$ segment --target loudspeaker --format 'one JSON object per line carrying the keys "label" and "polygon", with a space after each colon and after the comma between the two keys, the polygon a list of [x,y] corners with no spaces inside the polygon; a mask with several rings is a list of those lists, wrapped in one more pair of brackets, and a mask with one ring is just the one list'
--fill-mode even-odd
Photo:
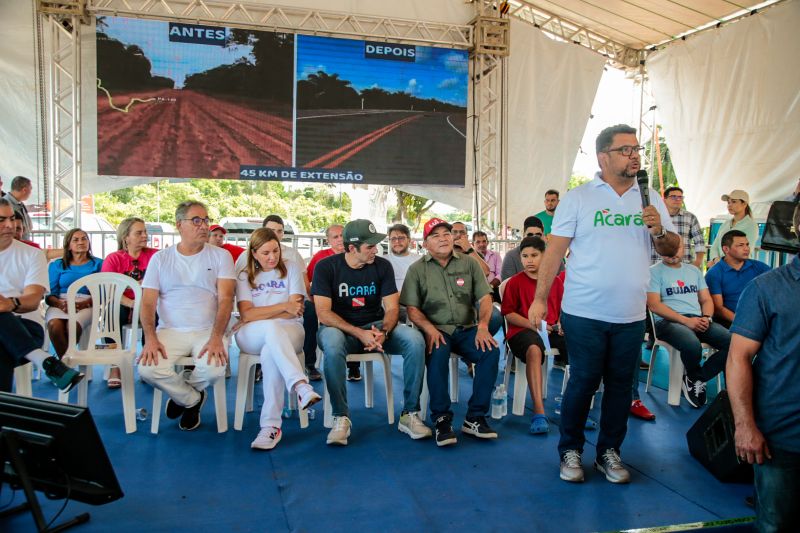
{"label": "loudspeaker", "polygon": [[753,478],[753,467],[748,463],[739,461],[735,451],[734,428],[734,420],[727,392],[723,390],[717,396],[713,402],[690,429],[686,435],[688,447],[691,454],[697,460],[719,480],[723,482],[752,483]]}

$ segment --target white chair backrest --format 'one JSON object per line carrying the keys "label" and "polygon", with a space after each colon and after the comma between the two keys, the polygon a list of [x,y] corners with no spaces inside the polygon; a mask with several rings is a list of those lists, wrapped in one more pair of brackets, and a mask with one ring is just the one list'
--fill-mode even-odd
{"label": "white chair backrest", "polygon": [[139,320],[139,312],[142,295],[142,289],[138,282],[130,277],[117,273],[96,273],[81,278],[70,285],[67,292],[69,349],[73,350],[77,343],[77,324],[76,295],[81,288],[86,287],[92,300],[92,317],[90,335],[87,346],[93,350],[99,339],[111,338],[121,350],[123,344],[122,331],[119,324],[119,312],[123,293],[130,288],[134,294],[134,304],[131,317],[131,324],[137,325]]}
{"label": "white chair backrest", "polygon": [[506,278],[508,279],[503,280],[499,286],[498,289],[500,300],[502,301],[504,294],[505,289],[507,284],[510,279],[511,278]]}

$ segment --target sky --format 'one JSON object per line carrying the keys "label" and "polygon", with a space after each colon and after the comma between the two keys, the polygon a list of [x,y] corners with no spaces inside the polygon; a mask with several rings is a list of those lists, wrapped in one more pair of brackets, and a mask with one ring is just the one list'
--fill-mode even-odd
{"label": "sky", "polygon": [[182,88],[186,77],[191,74],[201,72],[225,64],[231,64],[240,58],[250,56],[252,46],[238,45],[225,47],[209,45],[173,42],[169,42],[169,22],[117,17],[105,17],[106,28],[98,25],[97,32],[103,32],[127,45],[134,44],[138,45],[152,64],[151,74],[171,78],[176,82],[175,88]]}
{"label": "sky", "polygon": [[390,92],[404,91],[420,98],[433,98],[453,104],[466,107],[468,80],[468,56],[466,51],[420,46],[416,46],[416,57],[414,62],[408,62],[380,59],[368,59],[364,57],[365,41],[299,35],[297,54],[297,80],[305,79],[310,74],[322,71],[329,75],[338,74],[339,78],[350,81],[353,88],[360,90],[372,87],[379,87]]}

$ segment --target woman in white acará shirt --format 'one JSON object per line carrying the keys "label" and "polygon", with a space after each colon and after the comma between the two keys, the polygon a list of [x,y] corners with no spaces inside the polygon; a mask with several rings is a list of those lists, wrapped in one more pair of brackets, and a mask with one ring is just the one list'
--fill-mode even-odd
{"label": "woman in white acar\u00e1 shirt", "polygon": [[743,231],[747,236],[749,243],[751,252],[750,257],[754,257],[757,243],[759,236],[759,230],[757,222],[753,218],[751,209],[749,205],[749,197],[748,193],[742,190],[734,190],[729,194],[722,195],[721,200],[727,203],[727,210],[732,215],[731,219],[727,220],[721,225],[714,242],[710,247],[708,267],[713,266],[723,255],[721,244],[722,238],[727,232],[733,229]]}
{"label": "woman in white acar\u00e1 shirt", "polygon": [[272,450],[281,439],[281,416],[284,404],[284,386],[289,392],[296,391],[299,397],[299,409],[306,409],[321,399],[308,382],[296,353],[302,350],[304,339],[303,318],[305,291],[301,267],[290,260],[283,261],[279,239],[271,229],[261,228],[253,232],[249,242],[245,269],[238,273],[236,293],[241,320],[235,327],[237,345],[246,353],[259,353],[263,375],[263,386],[264,402],[261,413],[259,434],[251,444],[252,449]]}

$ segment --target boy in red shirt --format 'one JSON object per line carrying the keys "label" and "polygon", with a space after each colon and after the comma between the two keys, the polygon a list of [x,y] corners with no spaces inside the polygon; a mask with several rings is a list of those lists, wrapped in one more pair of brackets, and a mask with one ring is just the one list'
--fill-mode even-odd
{"label": "boy in red shirt", "polygon": [[[533,301],[537,286],[538,270],[545,248],[545,241],[538,237],[525,237],[520,244],[520,254],[523,270],[508,279],[505,288],[501,292],[502,303],[501,310],[508,323],[507,339],[513,354],[525,363],[528,383],[534,407],[534,415],[531,422],[530,432],[534,434],[543,434],[549,432],[549,425],[545,415],[542,397],[542,365],[545,349],[544,342],[528,318],[528,311]],[[550,346],[559,350],[566,361],[566,345],[559,322],[561,305],[564,289],[563,281],[555,277],[547,302],[547,329]]]}

